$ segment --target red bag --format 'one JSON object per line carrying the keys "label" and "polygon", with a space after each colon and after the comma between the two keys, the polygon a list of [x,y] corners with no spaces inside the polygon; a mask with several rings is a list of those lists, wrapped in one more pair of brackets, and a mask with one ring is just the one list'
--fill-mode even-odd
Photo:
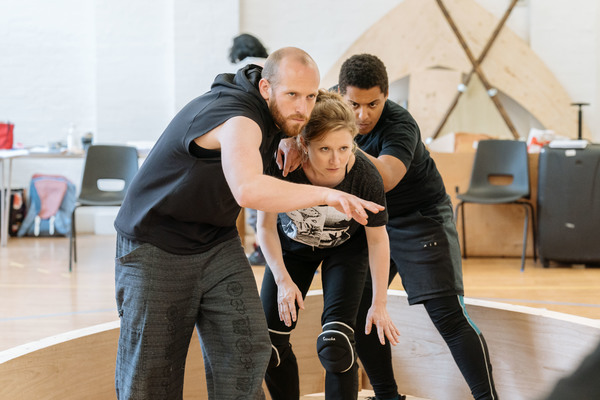
{"label": "red bag", "polygon": [[13,149],[13,134],[14,124],[9,122],[3,123],[5,122],[0,122],[0,149]]}

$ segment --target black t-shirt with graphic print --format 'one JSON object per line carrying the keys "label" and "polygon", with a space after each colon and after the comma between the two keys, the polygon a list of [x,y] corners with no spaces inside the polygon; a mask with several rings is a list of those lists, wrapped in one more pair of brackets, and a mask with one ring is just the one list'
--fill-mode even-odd
{"label": "black t-shirt with graphic print", "polygon": [[[307,249],[318,248],[324,249],[341,245],[357,234],[363,234],[364,227],[344,214],[327,205],[318,206],[278,214],[278,230],[283,251],[300,252]],[[334,188],[385,206],[385,194],[382,180],[377,170],[364,154],[357,152],[355,163],[347,173],[343,181]],[[386,224],[388,218],[387,209],[375,214],[368,212],[368,221],[367,226],[372,227],[382,226]],[[285,179],[295,183],[311,184],[301,167],[289,174]]]}

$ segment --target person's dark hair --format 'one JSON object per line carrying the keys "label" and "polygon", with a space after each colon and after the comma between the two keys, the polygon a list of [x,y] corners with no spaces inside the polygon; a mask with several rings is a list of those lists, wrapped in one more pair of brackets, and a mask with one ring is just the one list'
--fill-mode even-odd
{"label": "person's dark hair", "polygon": [[336,131],[342,129],[347,129],[354,138],[359,131],[356,125],[354,113],[339,94],[320,89],[312,112],[309,120],[301,134],[307,146],[311,141],[319,141],[329,132]]}
{"label": "person's dark hair", "polygon": [[389,87],[387,71],[385,66],[379,58],[373,55],[367,54],[358,54],[350,57],[342,64],[339,75],[338,84],[339,91],[343,96],[346,92],[348,86],[351,86],[367,90],[377,86],[381,89],[381,92],[387,95]]}
{"label": "person's dark hair", "polygon": [[243,33],[237,36],[233,40],[233,45],[230,50],[229,58],[232,63],[237,63],[248,57],[268,58],[268,54],[266,49],[259,39],[252,35]]}

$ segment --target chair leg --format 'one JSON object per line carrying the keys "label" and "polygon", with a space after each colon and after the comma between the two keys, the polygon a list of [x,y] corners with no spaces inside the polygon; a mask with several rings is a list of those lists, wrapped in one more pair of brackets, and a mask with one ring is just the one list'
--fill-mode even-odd
{"label": "chair leg", "polygon": [[74,236],[73,228],[74,224],[73,220],[75,212],[74,210],[73,210],[71,218],[71,227],[69,235],[69,272],[72,272],[73,251],[73,234]]}
{"label": "chair leg", "polygon": [[463,201],[461,204],[462,213],[461,214],[462,235],[463,243],[463,258],[466,259],[467,257],[467,252],[466,235],[465,214],[465,206],[464,208],[465,203]]}
{"label": "chair leg", "polygon": [[466,252],[466,236],[465,232],[464,203],[465,202],[461,201],[456,205],[454,215],[455,226],[456,224],[458,218],[459,210],[463,209],[462,210],[461,218],[462,240],[462,255],[463,259],[467,259]]}
{"label": "chair leg", "polygon": [[73,244],[72,233],[71,231],[69,238],[69,272],[72,272],[72,254]]}
{"label": "chair leg", "polygon": [[73,259],[76,264],[77,262],[77,248],[76,235],[76,231],[74,227],[73,230]]}
{"label": "chair leg", "polygon": [[535,214],[533,206],[531,203],[525,203],[527,204],[530,211],[531,219],[532,234],[533,246],[533,254],[534,262],[537,262],[537,228]]}
{"label": "chair leg", "polygon": [[76,243],[75,214],[77,207],[76,205],[72,212],[71,221],[71,228],[69,240],[69,273],[72,269],[73,262],[77,263]]}
{"label": "chair leg", "polygon": [[524,270],[526,254],[527,245],[528,229],[529,215],[529,211],[526,203],[518,203],[523,205],[524,210],[525,214],[524,224],[523,239],[523,245],[521,261],[521,272],[525,271]]}
{"label": "chair leg", "polygon": [[[537,243],[536,222],[535,215],[533,207],[531,203],[527,202],[519,202],[517,203],[523,205],[525,213],[525,222],[523,248],[523,261],[525,256],[527,241],[527,220],[529,217],[531,221],[532,231],[532,240],[533,256],[534,262],[537,262]],[[524,264],[522,260],[522,266],[521,271],[525,270],[524,269]]]}
{"label": "chair leg", "polygon": [[[533,243],[533,255],[534,261],[537,261],[537,250],[536,248],[537,242],[535,224],[535,217],[533,207],[529,202],[516,202],[517,204],[521,204],[524,208],[525,215],[523,237],[523,244],[521,260],[521,271],[524,271],[525,261],[526,257],[527,243],[529,220],[531,214]],[[456,205],[454,213],[454,220],[456,224],[460,210],[462,209],[461,217],[462,233],[462,254],[463,260],[467,258],[466,232],[465,227],[465,218],[464,201],[461,201]]]}

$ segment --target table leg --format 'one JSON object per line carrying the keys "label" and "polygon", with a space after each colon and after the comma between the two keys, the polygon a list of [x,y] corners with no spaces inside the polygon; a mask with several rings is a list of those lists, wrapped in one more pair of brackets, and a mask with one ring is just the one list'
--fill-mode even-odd
{"label": "table leg", "polygon": [[6,242],[5,233],[6,232],[5,227],[5,200],[6,195],[5,194],[5,165],[3,157],[0,162],[2,169],[1,173],[0,196],[0,246],[6,246]]}
{"label": "table leg", "polygon": [[[12,159],[1,159],[2,173],[0,191],[0,215],[1,219],[0,226],[0,246],[5,247],[7,246],[9,223],[11,192],[10,194],[11,185]],[[5,160],[9,164],[5,165]]]}

